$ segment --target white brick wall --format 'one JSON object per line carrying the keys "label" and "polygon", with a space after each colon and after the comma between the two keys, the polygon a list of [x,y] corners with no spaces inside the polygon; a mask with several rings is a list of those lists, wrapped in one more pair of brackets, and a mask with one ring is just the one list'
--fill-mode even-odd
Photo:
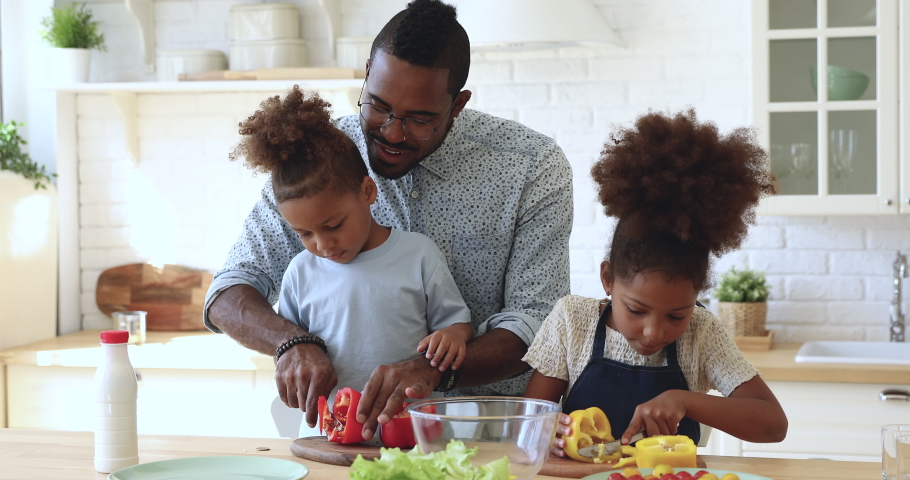
{"label": "white brick wall", "polygon": [[[751,77],[749,0],[594,0],[617,27],[627,47],[608,46],[535,52],[475,54],[468,86],[475,93],[470,107],[521,121],[555,138],[567,153],[575,174],[575,224],[571,241],[572,292],[591,296],[603,294],[597,273],[614,222],[604,217],[588,172],[613,124],[629,122],[644,111],[695,107],[701,118],[714,120],[722,130],[749,124]],[[265,179],[253,177],[242,165],[227,161],[227,153],[236,140],[236,126],[267,93],[149,94],[139,95],[140,166],[134,170],[124,159],[123,132],[110,99],[103,94],[78,96],[83,299],[86,329],[108,325],[94,305],[94,283],[101,270],[120,264],[151,259],[217,270],[233,242]],[[716,261],[716,271],[746,265],[766,271],[773,289],[768,321],[778,340],[835,339],[884,340],[887,334],[891,265],[895,249],[910,250],[910,217],[760,217],[743,248]],[[212,48],[228,51],[228,8],[244,0],[156,0],[156,36],[159,48]],[[95,55],[92,79],[112,81],[151,80],[142,67],[137,33],[120,0],[88,0],[108,38],[109,52]],[[342,0],[341,36],[374,35],[408,0]],[[320,44],[324,31],[316,0],[291,0],[300,7],[302,31],[310,43],[309,55],[314,65],[328,64],[327,44]]]}

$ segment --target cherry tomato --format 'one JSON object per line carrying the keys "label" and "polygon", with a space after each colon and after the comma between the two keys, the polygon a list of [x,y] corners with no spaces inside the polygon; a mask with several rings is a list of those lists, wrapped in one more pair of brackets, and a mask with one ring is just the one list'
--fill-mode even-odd
{"label": "cherry tomato", "polygon": [[694,475],[694,479],[699,479],[704,475],[708,473],[706,470],[698,470]]}
{"label": "cherry tomato", "polygon": [[[628,480],[645,480],[645,478],[640,475],[633,475],[629,477]],[[653,476],[652,477],[653,479]]]}
{"label": "cherry tomato", "polygon": [[644,476],[644,480],[653,480],[657,479],[657,477],[651,474]]}
{"label": "cherry tomato", "polygon": [[705,473],[701,478],[701,480],[719,480],[717,476],[712,473]]}
{"label": "cherry tomato", "polygon": [[641,472],[637,469],[635,468],[629,467],[624,469],[623,469],[621,473],[623,475],[631,480],[631,477],[636,475],[641,476]]}
{"label": "cherry tomato", "polygon": [[673,467],[667,464],[660,464],[653,468],[652,474],[661,479],[662,480],[664,475],[668,473],[675,473]]}
{"label": "cherry tomato", "polygon": [[607,480],[627,480],[627,477],[620,473],[611,473],[607,478]]}
{"label": "cherry tomato", "polygon": [[728,473],[721,477],[721,480],[740,480],[739,476],[733,473]]}
{"label": "cherry tomato", "polygon": [[677,477],[681,480],[693,480],[695,477],[690,473],[686,471],[683,471],[676,473]]}
{"label": "cherry tomato", "polygon": [[677,476],[675,474],[671,473],[667,473],[660,477],[660,480],[679,480]]}

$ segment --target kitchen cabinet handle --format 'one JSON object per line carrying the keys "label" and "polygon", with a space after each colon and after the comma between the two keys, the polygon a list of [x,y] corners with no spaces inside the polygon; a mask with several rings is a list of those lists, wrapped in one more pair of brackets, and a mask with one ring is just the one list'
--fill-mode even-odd
{"label": "kitchen cabinet handle", "polygon": [[886,206],[891,206],[893,203],[892,199],[886,199],[885,198],[884,203]]}
{"label": "kitchen cabinet handle", "polygon": [[884,389],[879,394],[879,399],[882,401],[910,401],[910,394],[907,390],[895,389]]}

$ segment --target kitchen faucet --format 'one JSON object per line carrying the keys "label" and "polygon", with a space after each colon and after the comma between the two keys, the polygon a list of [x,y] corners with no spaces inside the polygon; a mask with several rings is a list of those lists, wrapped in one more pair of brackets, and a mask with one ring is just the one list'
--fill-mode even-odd
{"label": "kitchen faucet", "polygon": [[890,342],[905,342],[905,327],[904,316],[901,310],[901,294],[902,278],[908,277],[906,257],[898,250],[893,266],[894,275],[893,284],[893,297],[890,310]]}

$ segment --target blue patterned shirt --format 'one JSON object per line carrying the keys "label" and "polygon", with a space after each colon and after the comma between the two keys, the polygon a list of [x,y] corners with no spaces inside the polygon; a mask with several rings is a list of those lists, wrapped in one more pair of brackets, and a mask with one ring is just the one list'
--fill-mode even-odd
{"label": "blue patterned shirt", "polygon": [[[380,192],[371,212],[379,224],[424,234],[434,240],[444,255],[469,310],[477,336],[496,328],[505,328],[529,344],[558,299],[569,294],[569,239],[572,223],[572,172],[566,157],[553,140],[518,123],[465,108],[455,122],[442,145],[402,178],[390,180],[370,172]],[[284,272],[295,255],[305,248],[278,212],[269,180],[249,217],[222,270],[216,274],[205,301],[205,324],[211,331],[220,332],[208,320],[208,307],[222,290],[237,284],[250,284],[275,304]],[[451,393],[462,395],[522,395],[531,371],[490,385],[457,389]],[[356,143],[363,157],[367,158],[365,141],[357,114],[338,119],[335,124]]]}

